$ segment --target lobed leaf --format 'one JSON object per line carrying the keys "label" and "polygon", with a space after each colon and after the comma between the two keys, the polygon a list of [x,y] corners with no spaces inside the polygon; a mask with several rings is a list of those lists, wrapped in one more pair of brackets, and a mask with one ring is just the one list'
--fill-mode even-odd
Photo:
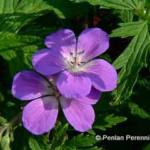
{"label": "lobed leaf", "polygon": [[128,98],[132,93],[133,88],[136,82],[140,71],[143,67],[147,65],[148,56],[148,52],[150,48],[150,36],[149,34],[147,22],[143,22],[143,24],[142,24],[138,34],[133,38],[129,45],[121,55],[115,60],[114,64],[117,69],[121,68],[121,70],[119,74],[118,87],[115,91],[114,93],[115,95],[115,99],[114,97],[115,102],[120,102],[123,100]]}
{"label": "lobed leaf", "polygon": [[88,135],[80,134],[76,136],[75,136],[71,139],[67,141],[66,140],[65,147],[73,147],[77,149],[84,148],[88,149],[88,148],[92,147],[90,148],[93,148],[94,144],[97,142],[95,138],[96,137],[92,135]]}
{"label": "lobed leaf", "polygon": [[143,109],[138,106],[137,104],[130,102],[128,105],[130,109],[132,115],[134,115],[144,119],[150,119],[150,115]]}
{"label": "lobed leaf", "polygon": [[139,33],[141,29],[144,24],[143,21],[139,21],[135,22],[121,23],[119,25],[120,27],[116,29],[114,29],[110,35],[110,37],[120,37],[125,38],[131,36],[135,36]]}
{"label": "lobed leaf", "polygon": [[39,142],[34,138],[30,137],[29,140],[29,145],[31,149],[32,150],[42,150],[41,146],[40,148],[41,143],[37,143]]}
{"label": "lobed leaf", "polygon": [[118,9],[123,10],[121,9],[126,10],[133,10],[137,8],[141,0],[124,0],[126,1],[122,0],[74,0],[77,2],[84,2],[86,1],[93,5],[98,5],[108,8]]}
{"label": "lobed leaf", "polygon": [[102,130],[104,130],[104,131],[108,128],[112,128],[112,127],[117,125],[118,124],[123,122],[127,120],[127,118],[123,116],[117,116],[113,114],[108,114],[106,115],[101,115],[98,117],[99,118],[97,119],[101,121],[97,123],[94,127],[94,128]]}
{"label": "lobed leaf", "polygon": [[2,138],[0,142],[0,149],[3,150],[11,150],[10,145],[10,139],[8,131]]}

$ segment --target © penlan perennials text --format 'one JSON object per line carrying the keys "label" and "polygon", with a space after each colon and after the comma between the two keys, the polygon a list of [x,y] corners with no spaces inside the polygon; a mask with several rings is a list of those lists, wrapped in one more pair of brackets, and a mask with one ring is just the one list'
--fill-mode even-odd
{"label": "\u00a9 penlan perennials text", "polygon": [[109,135],[103,134],[105,135],[96,135],[96,137],[95,137],[97,141],[105,141],[103,140],[110,141],[150,141],[150,135],[143,135],[145,136],[141,135],[143,136],[135,135],[128,135],[130,134],[124,135]]}

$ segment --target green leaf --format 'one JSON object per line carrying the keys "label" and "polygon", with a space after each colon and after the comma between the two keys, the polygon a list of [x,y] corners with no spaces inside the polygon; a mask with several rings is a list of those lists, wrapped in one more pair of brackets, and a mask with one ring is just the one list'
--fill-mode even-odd
{"label": "green leaf", "polygon": [[8,131],[2,138],[0,144],[0,146],[1,150],[11,150],[10,147],[10,139]]}
{"label": "green leaf", "polygon": [[13,13],[14,13],[15,7],[17,4],[19,0],[1,0],[0,3],[0,14]]}
{"label": "green leaf", "polygon": [[120,9],[123,10],[121,9],[128,10],[132,10],[136,8],[137,8],[137,7],[139,4],[139,0],[124,0],[126,1],[122,0],[76,0],[76,2],[82,2],[86,1],[93,5],[98,5],[108,8]]}
{"label": "green leaf", "polygon": [[37,44],[38,42],[38,45],[41,40],[40,38],[36,36],[24,35],[20,35],[9,32],[0,32],[0,54],[2,54],[4,52],[15,49],[24,47]]}
{"label": "green leaf", "polygon": [[[124,51],[114,62],[115,63],[113,63],[116,68],[119,69],[124,66],[125,67],[124,65],[127,64],[128,60],[129,60],[131,55],[134,53],[135,49],[140,51],[140,48],[145,44],[144,41],[145,40],[149,42],[149,38],[147,39],[145,39],[146,37],[146,34],[148,34],[148,32],[147,28],[144,34],[143,29],[144,28],[146,24],[146,26],[148,25],[144,22],[140,23],[142,22],[138,22],[134,24],[137,24],[135,25],[131,23],[129,23],[130,24],[132,25],[128,27],[128,24],[127,22],[127,28],[125,24],[125,27],[122,27],[117,30],[116,28],[116,34],[114,30],[112,34],[119,36],[135,36],[132,40],[128,46]],[[129,29],[133,31],[131,31],[127,30]],[[126,33],[124,31],[125,29]],[[144,40],[143,37],[144,37],[145,37]],[[135,30],[136,29],[138,30]]]}
{"label": "green leaf", "polygon": [[9,68],[10,74],[12,76],[17,72],[21,70],[26,68],[30,68],[31,66],[31,57],[33,54],[38,48],[37,44],[39,44],[41,43],[41,39],[39,37],[33,36],[18,35],[13,33],[11,33],[5,32],[0,34],[3,36],[0,36],[0,55],[6,60],[7,60]]}
{"label": "green leaf", "polygon": [[129,98],[129,97],[132,93],[133,88],[137,80],[140,70],[147,65],[148,56],[148,52],[150,47],[150,36],[149,34],[147,22],[144,22],[141,26],[141,27],[138,34],[133,38],[129,45],[121,55],[115,60],[114,64],[117,69],[121,68],[121,70],[119,74],[118,87],[114,92],[115,96],[114,99],[116,104],[119,103],[124,100]]}
{"label": "green leaf", "polygon": [[92,146],[97,142],[94,135],[89,135],[81,134],[76,136],[75,136],[71,139],[67,141],[66,140],[65,146],[67,147],[71,146],[69,147],[75,147],[77,149],[81,148],[85,148],[86,146],[87,150],[89,146],[90,148]]}
{"label": "green leaf", "polygon": [[121,23],[119,25],[120,27],[116,29],[113,30],[110,36],[113,37],[120,37],[125,38],[130,36],[134,36],[138,34],[141,29],[142,26],[143,28],[143,23],[144,25],[143,21],[139,21],[135,22]]}
{"label": "green leaf", "polygon": [[[135,4],[132,0],[125,0],[127,1],[121,0],[100,0],[102,6],[104,6],[108,8],[121,9],[122,10],[123,9],[132,10],[136,8],[136,4],[138,3]],[[137,2],[137,0],[135,1]]]}
{"label": "green leaf", "polygon": [[150,119],[150,115],[143,109],[138,106],[137,104],[131,102],[129,103],[128,104],[128,105],[132,115],[134,115],[144,119]]}
{"label": "green leaf", "polygon": [[31,149],[32,150],[42,150],[40,146],[40,142],[39,144],[38,141],[32,137],[30,137],[29,140],[29,145]]}
{"label": "green leaf", "polygon": [[[57,147],[59,148],[60,147],[63,145],[64,145],[64,144],[67,139],[67,133],[66,133],[68,128],[68,124],[63,124],[60,122],[58,122],[56,127],[55,128],[54,136],[53,137],[51,141],[51,149],[53,149]],[[59,142],[59,147],[58,145]]]}
{"label": "green leaf", "polygon": [[36,2],[33,0],[25,0],[27,1],[21,0],[1,0],[0,3],[0,30],[3,31],[8,31],[17,32],[25,25],[30,21],[36,18],[45,12],[42,11],[47,10],[49,9],[47,8],[52,8],[43,0],[37,0]]}
{"label": "green leaf", "polygon": [[107,114],[105,115],[100,115],[97,120],[101,120],[95,124],[94,128],[99,129],[104,131],[108,128],[112,128],[112,127],[117,125],[118,124],[123,122],[127,120],[127,118],[123,116],[117,116],[113,114],[108,114],[110,115]]}
{"label": "green leaf", "polygon": [[15,6],[17,6],[15,10],[15,12],[19,13],[23,13],[28,14],[36,13],[47,10],[51,8],[51,6],[50,6],[43,0],[36,0],[36,3],[35,0],[25,0],[27,1],[22,0]]}
{"label": "green leaf", "polygon": [[119,12],[117,13],[121,15],[119,16],[123,22],[132,22],[134,17],[133,11],[131,10],[120,10],[116,11]]}
{"label": "green leaf", "polygon": [[0,3],[0,14],[7,14],[20,13],[24,13],[28,14],[35,13],[45,10],[49,9],[51,7],[43,0],[36,0],[36,3],[35,0],[25,0],[27,1],[21,0],[1,0]]}
{"label": "green leaf", "polygon": [[0,125],[5,125],[3,124],[7,123],[7,121],[4,117],[0,116]]}
{"label": "green leaf", "polygon": [[49,138],[48,140],[49,137],[47,136],[30,136],[29,139],[29,146],[31,150],[50,150]]}

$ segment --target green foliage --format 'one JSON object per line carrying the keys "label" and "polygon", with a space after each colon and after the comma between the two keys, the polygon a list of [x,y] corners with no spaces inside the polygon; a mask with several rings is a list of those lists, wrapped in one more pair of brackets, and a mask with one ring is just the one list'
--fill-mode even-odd
{"label": "green foliage", "polygon": [[[28,67],[31,67],[31,57],[33,53],[38,47],[37,43],[40,44],[40,38],[33,36],[29,36],[17,35],[13,33],[11,33],[5,32],[0,39],[0,43],[2,43],[0,46],[0,55],[6,60],[7,60],[9,68],[10,74],[10,75],[14,75],[14,74],[22,69],[24,69]],[[7,47],[5,46],[8,45]]]}
{"label": "green foliage", "polygon": [[[116,59],[114,63],[115,67],[119,69],[121,68],[121,70],[119,74],[119,79],[118,83],[119,85],[116,91],[115,92],[115,101],[117,102],[122,100],[120,99],[127,99],[132,93],[133,88],[138,78],[139,73],[141,69],[147,65],[148,53],[150,46],[150,36],[149,34],[147,22],[143,22],[143,24],[141,24],[139,28],[139,32],[136,35],[132,40],[129,45],[120,56]],[[134,34],[133,31],[131,34],[129,31],[129,35]],[[124,32],[122,35],[125,36]]]}
{"label": "green foliage", "polygon": [[11,150],[10,147],[10,138],[8,133],[6,133],[2,138],[1,140],[0,147],[2,150]]}
{"label": "green foliage", "polygon": [[[117,12],[120,13],[120,17],[123,22],[129,22],[133,21],[134,16],[132,12],[132,10],[121,10],[121,12]],[[120,11],[120,10],[119,10],[119,11]]]}
{"label": "green foliage", "polygon": [[[54,133],[55,136],[52,138],[51,143],[51,149],[57,148],[58,149],[62,147],[63,147],[64,144],[68,137],[67,138],[67,133],[66,133],[68,129],[68,124],[61,125],[63,124],[60,122],[58,122],[56,127]],[[58,144],[59,142],[59,146]]]}
{"label": "green foliage", "polygon": [[[107,134],[110,129],[114,132],[125,122],[130,126],[130,119],[137,120],[143,124],[143,129],[145,126],[144,121],[150,122],[150,117],[149,106],[150,103],[146,102],[150,96],[148,96],[150,89],[149,75],[150,65],[150,33],[150,5],[149,0],[64,0],[66,1],[58,0],[0,0],[0,73],[0,149],[3,150],[86,150],[90,150],[119,149],[108,144],[108,148],[105,142],[96,141],[95,137],[98,132]],[[93,27],[94,17],[96,16],[99,20],[97,27],[103,28],[110,32],[110,50],[100,57],[113,63],[117,70],[119,76],[117,89],[112,94],[108,93],[101,97],[101,101],[96,105],[95,110],[96,117],[93,129],[86,133],[79,133],[74,130],[61,118],[59,118],[54,129],[48,133],[41,136],[36,136],[32,135],[25,130],[21,124],[21,119],[17,116],[22,110],[24,103],[21,103],[11,96],[11,86],[14,75],[19,71],[32,68],[31,60],[33,53],[44,46],[43,42],[46,35],[60,28],[70,28],[74,30],[77,35],[85,26]],[[123,46],[126,48],[118,47],[118,42],[127,41]],[[141,148],[144,150],[149,150],[149,145],[148,143]],[[117,40],[114,47],[112,46],[113,40]],[[135,134],[140,131],[135,129]],[[114,15],[113,19],[108,17]],[[122,104],[120,105],[110,105],[112,104]],[[120,150],[125,148],[119,147]],[[145,98],[145,93],[148,98]],[[149,132],[148,128],[145,129]]]}
{"label": "green foliage", "polygon": [[0,125],[4,125],[7,121],[6,119],[1,116],[0,117]]}
{"label": "green foliage", "polygon": [[138,22],[134,22],[120,23],[119,25],[120,27],[116,29],[113,30],[110,36],[113,37],[119,37],[124,38],[132,36],[136,36],[139,32],[141,29],[141,28],[143,25],[144,24],[143,21],[136,21]]}
{"label": "green foliage", "polygon": [[108,129],[106,128],[112,128],[114,126],[118,125],[118,124],[123,122],[127,120],[127,118],[122,116],[117,116],[113,114],[105,114],[107,115],[102,115],[98,116],[98,120],[101,120],[98,122],[97,123],[94,127],[94,128],[102,130],[104,130],[104,131]]}
{"label": "green foliage", "polygon": [[31,149],[32,150],[42,150],[42,148],[40,146],[41,143],[38,143],[38,142],[35,138],[31,137],[29,139],[29,145]]}
{"label": "green foliage", "polygon": [[81,2],[86,1],[93,5],[98,5],[108,8],[121,9],[121,10],[123,9],[128,10],[132,10],[137,8],[137,6],[138,8],[140,4],[143,4],[141,0],[124,0],[126,1],[122,0],[76,0],[76,2]]}
{"label": "green foliage", "polygon": [[95,147],[93,147],[96,142],[97,142],[95,138],[95,135],[87,135],[81,134],[77,136],[76,136],[73,138],[67,141],[64,146],[64,149],[67,149],[67,147],[74,150],[74,149],[77,150],[77,149],[79,150],[83,149],[92,150],[99,150],[99,148]]}
{"label": "green foliage", "polygon": [[34,0],[26,0],[28,1],[20,0],[22,1],[14,0],[1,0],[0,5],[0,29],[2,29],[2,31],[7,31],[18,32],[19,30],[20,29],[30,21],[36,18],[41,15],[42,11],[46,10],[48,9],[48,5],[45,4],[43,0],[38,0],[35,4]]}
{"label": "green foliage", "polygon": [[131,114],[136,116],[140,116],[138,117],[145,119],[150,119],[150,117],[149,113],[148,113],[137,105],[137,104],[130,102],[128,105],[131,111]]}

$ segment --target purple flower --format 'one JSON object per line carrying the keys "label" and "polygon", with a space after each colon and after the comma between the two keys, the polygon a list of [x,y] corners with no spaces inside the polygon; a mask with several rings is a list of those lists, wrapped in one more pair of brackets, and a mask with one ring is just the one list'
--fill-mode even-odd
{"label": "purple flower", "polygon": [[91,60],[94,58],[105,52],[109,46],[109,38],[106,32],[98,28],[90,28],[84,30],[79,36],[77,40],[74,34],[71,30],[67,29],[60,30],[57,32],[47,36],[45,40],[45,44],[48,48],[43,49],[35,54],[34,55],[32,61],[34,67],[36,71],[46,76],[55,75],[57,76],[56,83],[57,87],[61,94],[68,98],[72,98],[76,99],[84,97],[90,93],[92,87],[93,87],[102,92],[108,91],[112,91],[116,87],[117,81],[117,74],[115,68],[110,64],[106,61],[102,59],[98,59]]}
{"label": "purple flower", "polygon": [[57,119],[58,113],[58,107],[59,103],[62,108],[64,114],[69,123],[73,126],[75,130],[82,132],[84,132],[92,128],[92,125],[94,121],[95,117],[94,111],[91,104],[95,104],[98,100],[100,96],[100,92],[92,87],[91,91],[86,98],[78,99],[71,99],[62,97],[57,91],[56,87],[53,84],[53,82],[46,78],[33,71],[23,71],[19,73],[14,77],[14,78],[12,86],[12,94],[17,98],[21,100],[30,101],[24,108],[23,111],[22,119],[24,127],[29,130],[32,134],[39,135],[45,133],[51,130],[54,126]]}

